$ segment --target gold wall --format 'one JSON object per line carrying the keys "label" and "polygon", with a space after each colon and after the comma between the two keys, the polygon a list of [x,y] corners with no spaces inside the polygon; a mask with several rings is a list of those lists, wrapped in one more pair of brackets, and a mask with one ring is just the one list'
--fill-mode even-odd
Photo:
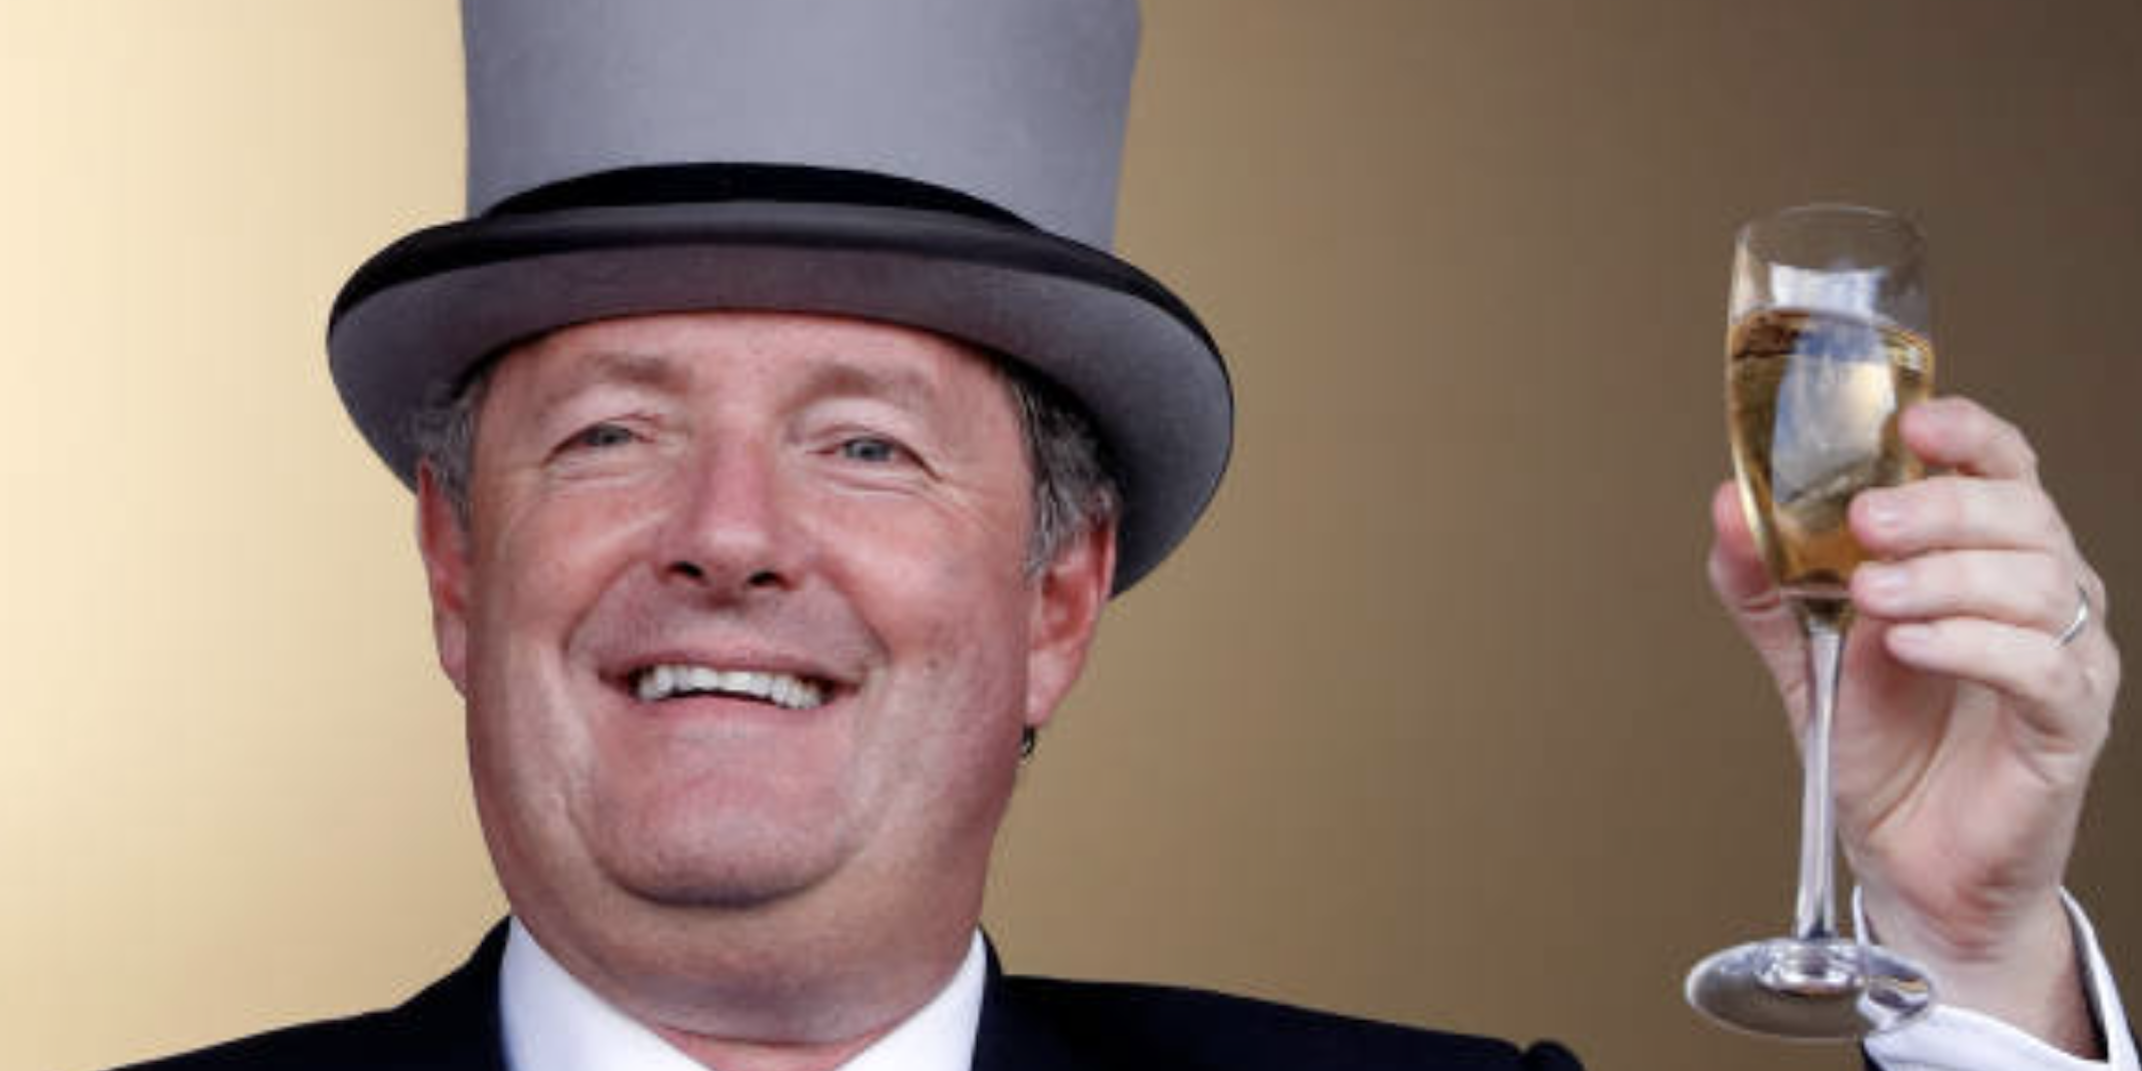
{"label": "gold wall", "polygon": [[[1703,587],[1706,496],[1727,468],[1718,398],[1726,255],[1736,221],[1780,204],[1838,197],[1906,209],[1931,235],[1944,386],[1977,395],[2030,428],[2054,488],[2117,596],[2142,599],[2142,348],[2129,316],[2142,273],[2142,6],[2131,2],[1579,0],[1150,0],[1119,244],[1199,308],[1234,364],[1241,446],[1216,509],[1183,554],[1115,608],[1089,679],[1031,767],[1003,848],[989,922],[1015,970],[1198,983],[1417,1023],[1570,1042],[1598,1068],[1847,1068],[1849,1053],[1748,1042],[1698,1024],[1677,995],[1685,965],[1720,943],[1782,928],[1789,912],[1796,773],[1774,698]],[[324,310],[351,268],[390,238],[459,211],[458,33],[447,2],[0,0],[0,1051],[0,1069],[84,1070],[300,1019],[388,1004],[457,961],[500,910],[467,802],[456,701],[434,669],[406,496],[346,426],[324,372]],[[2132,987],[2142,972],[2142,749],[2122,732],[2106,756],[2073,878]]]}

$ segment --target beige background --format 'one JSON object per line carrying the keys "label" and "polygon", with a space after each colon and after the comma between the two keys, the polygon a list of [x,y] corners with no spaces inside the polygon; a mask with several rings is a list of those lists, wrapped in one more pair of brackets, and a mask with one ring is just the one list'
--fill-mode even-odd
{"label": "beige background", "polygon": [[[1922,220],[1936,250],[1941,378],[2027,423],[2072,519],[2117,593],[2142,599],[2142,374],[2133,316],[2142,252],[2142,4],[2098,2],[1152,0],[1129,154],[1121,245],[1202,311],[1232,358],[1242,409],[1236,468],[1203,532],[1107,623],[1097,667],[1033,767],[1004,844],[990,923],[1023,971],[1179,980],[1419,1023],[1572,1042],[1597,1067],[1849,1068],[1848,1052],[1758,1044],[1703,1027],[1678,1002],[1680,972],[1710,947],[1785,923],[1796,778],[1773,699],[1700,582],[1706,493],[1725,470],[1717,372],[1728,236],[1739,217],[1802,199],[1849,198],[1904,208]],[[501,909],[467,807],[455,699],[433,669],[405,496],[345,426],[323,372],[323,314],[346,273],[383,242],[459,208],[458,37],[449,3],[380,0],[0,1],[0,867],[0,1069],[85,1069],[281,1023],[391,1002],[456,961]],[[2142,745],[2123,732],[2107,754],[2074,877],[2142,1000]]]}

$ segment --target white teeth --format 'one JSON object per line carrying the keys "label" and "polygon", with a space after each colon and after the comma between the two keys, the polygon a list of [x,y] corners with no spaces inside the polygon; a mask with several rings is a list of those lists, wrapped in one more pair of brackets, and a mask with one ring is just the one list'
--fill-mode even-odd
{"label": "white teeth", "polygon": [[654,701],[666,697],[674,692],[676,683],[675,669],[668,666],[659,666],[641,675],[639,687],[639,697],[644,701]]}
{"label": "white teeth", "polygon": [[699,665],[656,665],[640,672],[635,685],[635,692],[641,701],[656,702],[682,694],[722,694],[742,696],[766,701],[787,709],[807,710],[823,705],[824,697],[821,686],[787,674],[742,670],[725,671]]}

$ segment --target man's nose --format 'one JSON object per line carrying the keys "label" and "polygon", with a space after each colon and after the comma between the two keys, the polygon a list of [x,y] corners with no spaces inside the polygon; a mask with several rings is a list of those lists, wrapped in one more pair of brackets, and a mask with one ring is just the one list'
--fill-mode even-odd
{"label": "man's nose", "polygon": [[801,543],[795,538],[776,459],[766,450],[749,444],[731,443],[702,449],[680,475],[658,555],[665,581],[693,586],[723,598],[793,588],[801,567]]}

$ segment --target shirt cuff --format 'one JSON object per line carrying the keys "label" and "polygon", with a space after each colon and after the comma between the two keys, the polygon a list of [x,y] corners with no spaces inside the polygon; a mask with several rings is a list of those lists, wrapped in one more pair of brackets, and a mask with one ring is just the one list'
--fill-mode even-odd
{"label": "shirt cuff", "polygon": [[[2062,895],[2082,962],[2089,1005],[2106,1047],[2106,1061],[2086,1060],[2055,1048],[2032,1035],[1991,1016],[1938,1003],[1922,1020],[1865,1041],[1866,1053],[1885,1071],[2142,1071],[2142,1062],[2113,978],[2091,926],[2078,904],[2063,891]],[[1868,932],[1857,894],[1853,907],[1858,932]]]}

